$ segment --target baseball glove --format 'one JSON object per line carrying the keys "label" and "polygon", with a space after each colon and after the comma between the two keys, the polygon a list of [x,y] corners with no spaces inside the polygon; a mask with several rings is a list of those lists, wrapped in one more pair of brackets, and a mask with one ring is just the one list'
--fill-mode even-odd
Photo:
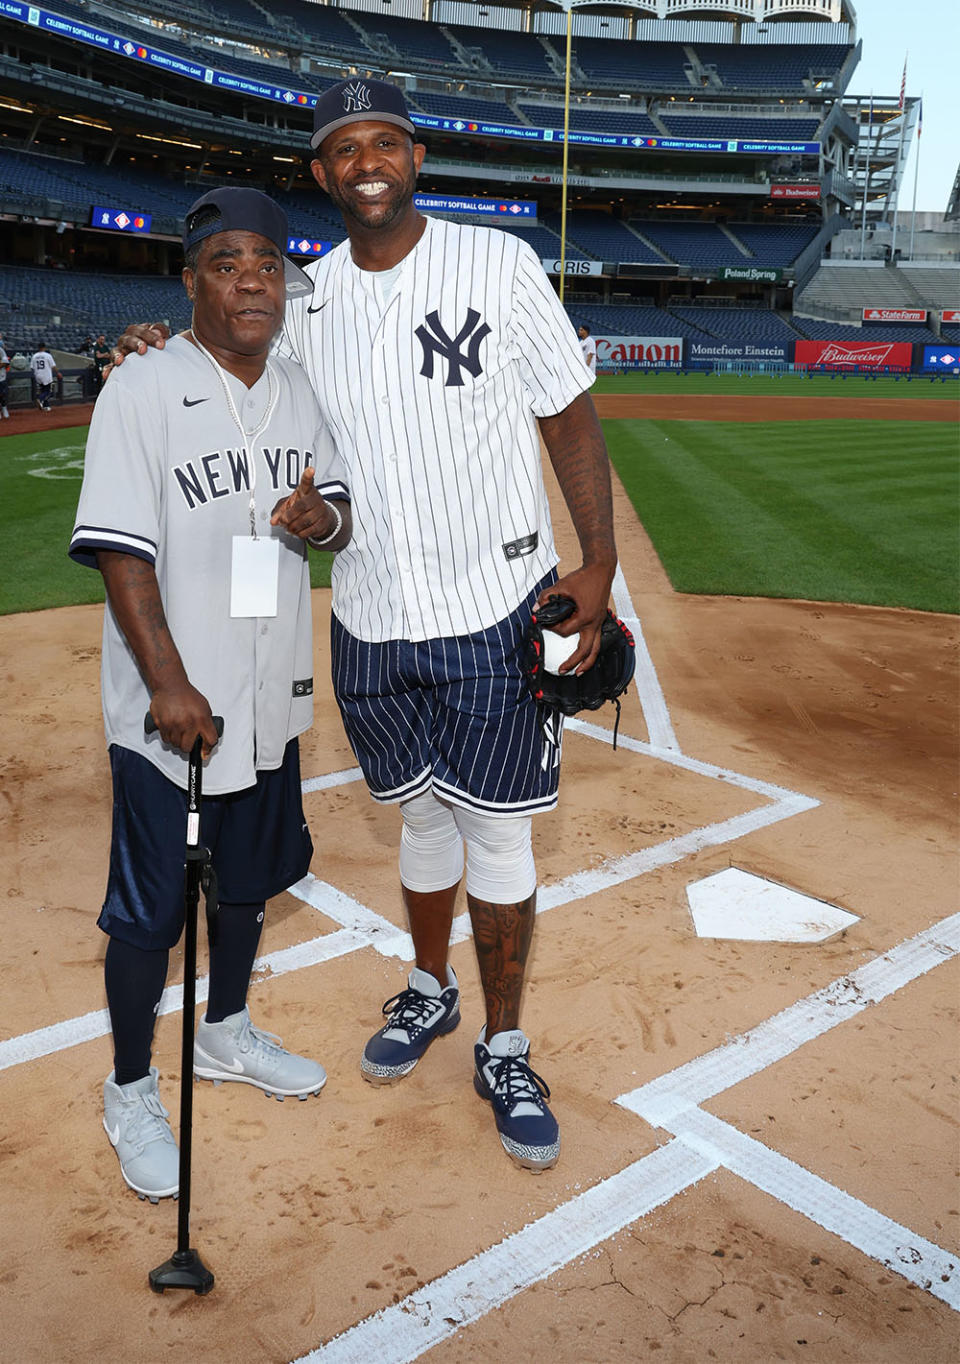
{"label": "baseball glove", "polygon": [[528,687],[543,714],[574,715],[582,710],[596,710],[609,701],[616,705],[617,715],[612,745],[615,749],[620,716],[620,697],[627,689],[635,671],[635,643],[631,632],[609,608],[601,628],[600,651],[592,667],[581,675],[549,673],[543,667],[543,629],[552,629],[576,610],[576,604],[569,598],[555,596],[535,609],[525,634],[524,653],[524,671]]}

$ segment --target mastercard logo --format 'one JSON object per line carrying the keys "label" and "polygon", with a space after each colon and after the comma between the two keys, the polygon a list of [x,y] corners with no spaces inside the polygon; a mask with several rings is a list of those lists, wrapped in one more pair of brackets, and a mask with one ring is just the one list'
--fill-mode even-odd
{"label": "mastercard logo", "polygon": [[147,55],[147,50],[143,47],[138,47],[136,55],[141,59],[145,59]]}
{"label": "mastercard logo", "polygon": [[647,145],[653,147],[657,145],[657,139],[653,138],[649,138],[647,141]]}
{"label": "mastercard logo", "polygon": [[472,131],[477,131],[479,126],[477,123],[467,123],[467,130]]}
{"label": "mastercard logo", "polygon": [[299,95],[297,98],[297,103],[301,105],[305,105],[309,98],[305,95]]}
{"label": "mastercard logo", "polygon": [[138,229],[142,229],[145,225],[145,220],[142,216],[134,217],[134,226]]}

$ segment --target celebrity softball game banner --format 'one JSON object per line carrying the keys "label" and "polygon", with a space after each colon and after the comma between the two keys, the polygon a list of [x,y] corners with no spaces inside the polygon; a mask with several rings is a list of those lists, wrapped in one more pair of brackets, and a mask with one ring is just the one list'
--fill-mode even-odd
{"label": "celebrity softball game banner", "polygon": [[616,369],[681,368],[683,363],[683,340],[679,337],[650,337],[598,335],[594,338],[596,342],[598,368]]}
{"label": "celebrity softball game banner", "polygon": [[929,345],[924,347],[923,360],[923,371],[927,373],[941,373],[960,374],[960,346]]}
{"label": "celebrity softball game banner", "polygon": [[913,347],[908,342],[863,342],[798,340],[795,345],[795,364],[810,367],[821,367],[839,370],[862,370],[871,371],[889,369],[907,371],[911,368]]}

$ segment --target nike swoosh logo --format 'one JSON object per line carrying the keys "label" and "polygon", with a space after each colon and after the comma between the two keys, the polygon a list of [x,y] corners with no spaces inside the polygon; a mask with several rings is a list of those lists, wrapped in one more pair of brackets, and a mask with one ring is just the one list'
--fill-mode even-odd
{"label": "nike swoosh logo", "polygon": [[310,314],[317,313],[323,309],[330,300],[326,300],[316,307],[308,307],[307,312]]}
{"label": "nike swoosh logo", "polygon": [[115,1128],[111,1130],[109,1127],[106,1127],[107,1134],[112,1144],[116,1147],[118,1143],[120,1134],[120,1126],[118,1123]]}
{"label": "nike swoosh logo", "polygon": [[189,400],[185,395],[182,400],[184,408],[191,408],[204,402],[209,400],[207,397],[196,400]]}
{"label": "nike swoosh logo", "polygon": [[229,1063],[225,1061],[220,1063],[224,1068],[235,1073],[240,1073],[244,1070],[243,1061],[235,1059]]}

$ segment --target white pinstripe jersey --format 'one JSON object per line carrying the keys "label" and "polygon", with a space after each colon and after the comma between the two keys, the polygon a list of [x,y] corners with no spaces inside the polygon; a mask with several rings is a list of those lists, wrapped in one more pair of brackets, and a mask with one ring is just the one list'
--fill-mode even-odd
{"label": "white pinstripe jersey", "polygon": [[505,618],[557,561],[543,479],[536,417],[555,415],[593,383],[573,328],[531,248],[509,232],[427,219],[423,236],[403,262],[388,301],[383,305],[376,274],[356,267],[347,241],[307,269],[315,280],[314,295],[288,302],[281,351],[299,359],[314,386],[327,425],[347,467],[353,514],[353,539],[333,561],[333,610],[351,634],[366,641],[429,639],[473,633]]}

